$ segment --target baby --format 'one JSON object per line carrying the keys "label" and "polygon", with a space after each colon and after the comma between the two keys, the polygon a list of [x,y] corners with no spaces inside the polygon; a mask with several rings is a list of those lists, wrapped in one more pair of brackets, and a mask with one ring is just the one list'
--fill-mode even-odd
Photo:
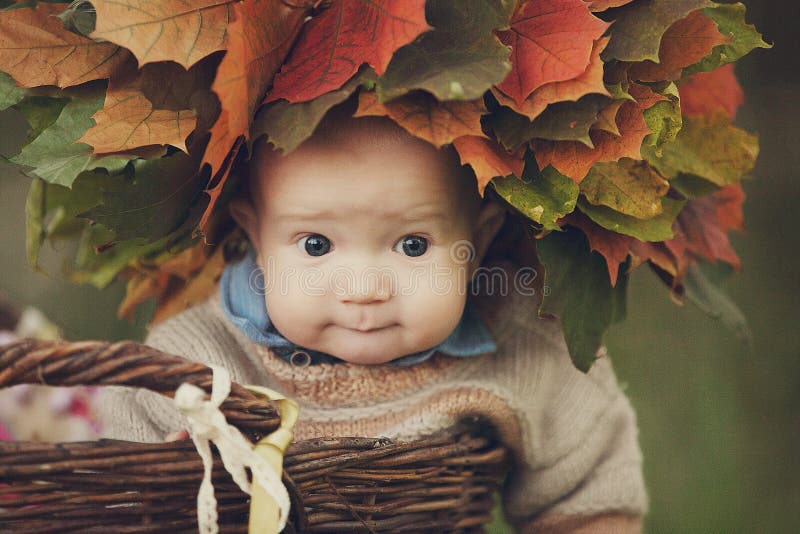
{"label": "baby", "polygon": [[[165,351],[227,368],[238,383],[265,385],[294,398],[300,405],[300,421],[295,428],[295,440],[324,436],[363,436],[414,439],[451,426],[464,417],[476,414],[491,422],[516,462],[503,491],[506,516],[524,532],[639,532],[647,504],[634,410],[618,386],[609,358],[601,357],[586,375],[573,367],[557,321],[537,318],[539,291],[530,286],[531,268],[503,258],[489,260],[495,239],[507,218],[505,206],[488,196],[480,198],[474,173],[460,165],[452,149],[440,150],[411,136],[387,118],[354,118],[334,109],[303,146],[286,156],[260,143],[249,163],[249,195],[231,201],[231,215],[246,233],[252,246],[246,258],[225,268],[217,295],[152,328],[145,342]],[[108,437],[155,442],[186,426],[168,400],[141,390],[108,389],[104,406]]]}

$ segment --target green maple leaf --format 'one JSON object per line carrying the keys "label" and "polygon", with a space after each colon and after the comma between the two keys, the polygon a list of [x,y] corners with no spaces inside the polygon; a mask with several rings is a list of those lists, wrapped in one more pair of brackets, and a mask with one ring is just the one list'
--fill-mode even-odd
{"label": "green maple leaf", "polygon": [[658,102],[643,112],[645,122],[652,133],[645,137],[643,144],[652,148],[657,155],[661,155],[663,146],[676,138],[683,126],[680,103],[680,98],[677,86],[673,83],[669,83],[662,89],[652,88],[657,92],[665,96],[668,100]]}
{"label": "green maple leaf", "polygon": [[205,208],[205,203],[201,202],[191,207],[189,215],[181,225],[169,234],[153,242],[141,237],[125,240],[118,240],[117,234],[99,223],[85,227],[78,245],[75,261],[75,268],[66,274],[75,283],[87,283],[99,288],[104,288],[113,281],[122,270],[135,260],[147,261],[166,253],[174,255],[195,244],[198,240],[193,234],[192,230]]}
{"label": "green maple leaf", "polygon": [[69,237],[81,231],[86,224],[87,220],[75,219],[79,214],[101,203],[102,199],[101,185],[110,177],[99,171],[87,171],[77,178],[72,189],[54,184],[50,184],[39,178],[33,178],[27,195],[25,211],[26,215],[26,247],[29,265],[37,270],[39,252],[44,240]]}
{"label": "green maple leaf", "polygon": [[30,129],[25,142],[21,145],[24,146],[30,143],[57,120],[68,100],[64,98],[56,98],[44,96],[27,96],[14,106],[23,116],[29,124]]}
{"label": "green maple leaf", "polygon": [[507,0],[463,0],[456,2],[449,0],[429,0],[426,4],[426,17],[434,29],[421,35],[418,39],[396,51],[384,74],[378,81],[376,90],[380,100],[385,102],[415,89],[427,90],[441,100],[473,100],[481,97],[491,86],[501,82],[511,70],[510,49],[503,45],[491,30],[506,28],[515,3]]}
{"label": "green maple leaf", "polygon": [[262,135],[266,134],[267,140],[285,153],[295,150],[304,141],[310,137],[328,110],[350,97],[357,88],[361,86],[373,87],[377,76],[371,68],[363,68],[359,72],[339,89],[329,92],[309,101],[293,104],[283,99],[267,104],[259,110],[251,127],[248,148],[249,153],[252,153],[252,143]]}
{"label": "green maple leaf", "polygon": [[604,61],[616,60],[634,62],[648,60],[660,62],[658,55],[662,38],[667,29],[675,22],[684,18],[692,12],[702,8],[712,7],[714,3],[709,0],[650,0],[630,3],[615,12],[615,21],[610,29],[611,40],[601,55]]}
{"label": "green maple leaf", "polygon": [[63,94],[73,96],[64,106],[57,118],[15,156],[9,159],[12,163],[32,168],[26,173],[42,179],[49,183],[70,187],[81,172],[103,167],[111,173],[122,170],[131,157],[118,155],[100,156],[93,154],[91,145],[75,142],[95,123],[91,116],[104,105],[105,84],[92,83],[83,85]]}
{"label": "green maple leaf", "polygon": [[594,362],[604,334],[610,325],[623,319],[626,311],[627,276],[621,277],[612,289],[605,262],[601,255],[590,250],[586,237],[577,228],[567,227],[564,232],[554,232],[537,241],[537,252],[545,270],[544,284],[545,292],[539,311],[540,316],[557,316],[561,321],[566,343],[574,365],[583,372],[588,372]]}
{"label": "green maple leaf", "polygon": [[711,194],[720,189],[720,187],[706,180],[699,177],[687,174],[680,174],[669,181],[670,187],[678,192],[686,198],[695,198]]}
{"label": "green maple leaf", "polygon": [[574,211],[579,192],[578,186],[574,181],[558,172],[551,166],[546,167],[543,171],[539,172],[535,161],[529,153],[526,158],[526,165],[521,179],[513,175],[493,178],[491,184],[503,198],[523,214],[544,228],[550,230],[560,230],[557,220]]}
{"label": "green maple leaf", "polygon": [[166,236],[186,221],[191,206],[208,199],[201,193],[208,181],[208,172],[197,172],[201,151],[196,151],[192,157],[178,151],[169,156],[150,160],[137,159],[130,164],[132,176],[119,175],[108,177],[99,187],[102,194],[102,202],[79,215],[98,222],[115,233],[118,240],[127,240],[135,238],[143,238],[149,243]]}
{"label": "green maple leaf", "polygon": [[713,273],[710,277],[702,267],[710,270],[718,267],[709,264],[691,265],[683,282],[687,298],[691,301],[702,311],[711,317],[717,319],[732,332],[741,341],[752,347],[752,334],[745,316],[735,302],[715,283]]}
{"label": "green maple leaf", "polygon": [[738,60],[756,48],[772,48],[772,46],[763,41],[761,34],[753,26],[746,23],[745,18],[746,7],[740,3],[734,4],[716,4],[712,7],[703,10],[704,14],[715,21],[721,34],[734,37],[732,42],[716,46],[712,50],[711,54],[696,64],[683,69],[684,77],[695,73],[712,71],[721,66]]}
{"label": "green maple leaf", "polygon": [[0,72],[0,111],[4,110],[16,104],[24,98],[25,94],[24,89],[17,86],[13,78],[9,75],[3,72]]}
{"label": "green maple leaf", "polygon": [[576,101],[568,101],[551,104],[537,117],[532,121],[504,106],[499,106],[486,118],[486,123],[494,132],[499,142],[509,150],[515,151],[533,138],[560,141],[578,141],[593,149],[593,144],[588,132],[596,122],[599,113],[610,101],[609,97],[598,94],[589,94]]}
{"label": "green maple leaf", "polygon": [[758,152],[758,138],[734,126],[723,113],[712,116],[684,117],[682,129],[675,140],[664,145],[660,157],[651,147],[643,146],[642,154],[662,175],[670,179],[681,174],[690,174],[701,177],[719,186],[723,186],[740,181],[753,168]]}
{"label": "green maple leaf", "polygon": [[600,226],[621,234],[629,235],[643,241],[657,242],[671,239],[674,235],[672,226],[685,201],[674,200],[666,197],[661,199],[662,211],[659,215],[648,219],[642,219],[621,213],[606,206],[597,206],[590,203],[582,196],[578,201],[578,208]]}
{"label": "green maple leaf", "polygon": [[594,205],[604,205],[620,213],[640,219],[650,219],[657,216],[663,212],[662,199],[669,189],[669,183],[661,177],[645,162],[624,158],[618,162],[596,163],[580,184],[580,190],[588,202]]}
{"label": "green maple leaf", "polygon": [[115,243],[115,233],[99,224],[86,227],[79,242],[75,262],[78,270],[72,270],[67,273],[69,279],[77,283],[87,283],[99,288],[104,288],[134,259],[154,252],[164,247],[162,242],[148,243],[145,239],[139,238]]}

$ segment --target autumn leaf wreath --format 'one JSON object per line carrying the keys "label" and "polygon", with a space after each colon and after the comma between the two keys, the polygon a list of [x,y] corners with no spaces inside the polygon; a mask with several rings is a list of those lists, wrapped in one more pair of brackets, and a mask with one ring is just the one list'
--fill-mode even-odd
{"label": "autumn leaf wreath", "polygon": [[740,266],[727,232],[743,229],[741,179],[751,171],[759,148],[755,137],[731,124],[743,99],[732,64],[755,48],[770,47],[746,20],[744,5],[697,0],[196,0],[189,4],[175,0],[80,0],[69,3],[3,0],[0,9],[0,109],[14,108],[29,124],[20,150],[3,156],[32,178],[26,206],[28,257],[35,268],[43,242],[70,238],[79,242],[69,277],[102,288],[120,276],[128,280],[128,293],[118,312],[127,317],[140,302],[156,297],[158,321],[209,295],[224,264],[232,228],[214,223],[237,180],[228,180],[234,160],[245,156],[260,136],[289,153],[310,136],[328,109],[350,98],[358,98],[357,115],[385,115],[414,135],[438,147],[452,143],[464,164],[473,168],[482,193],[490,187],[531,224],[549,290],[539,312],[560,317],[575,365],[587,371],[605,330],[624,313],[627,273],[645,262],[663,279],[675,298],[692,297],[714,306],[700,262]]}

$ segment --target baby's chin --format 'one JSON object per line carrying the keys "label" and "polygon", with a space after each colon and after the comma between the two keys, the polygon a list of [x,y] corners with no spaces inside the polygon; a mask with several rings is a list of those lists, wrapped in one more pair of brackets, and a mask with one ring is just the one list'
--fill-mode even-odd
{"label": "baby's chin", "polygon": [[399,331],[401,327],[393,326],[378,331],[362,332],[339,327],[335,333],[322,348],[310,347],[341,359],[348,363],[360,365],[379,365],[435,346],[438,343],[425,343],[423,347],[420,343],[410,346],[402,341]]}

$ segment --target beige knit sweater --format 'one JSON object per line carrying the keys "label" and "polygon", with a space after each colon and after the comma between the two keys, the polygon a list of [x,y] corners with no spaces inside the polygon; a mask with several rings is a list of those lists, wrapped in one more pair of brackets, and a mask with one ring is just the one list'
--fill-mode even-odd
{"label": "beige knit sweater", "polygon": [[[299,368],[274,355],[267,347],[254,344],[224,317],[217,292],[211,299],[153,327],[145,342],[162,350],[202,362],[225,366],[237,383],[269,386],[295,399],[300,404],[300,420],[295,429],[295,440],[324,436],[385,436],[402,439],[412,439],[452,425],[462,416],[478,414],[490,419],[512,451],[516,463],[505,489],[505,513],[526,532],[639,532],[648,505],[634,410],[617,383],[610,359],[603,353],[586,375],[572,365],[557,321],[535,319],[538,299],[513,292],[503,297],[475,297],[475,303],[497,342],[498,350],[493,354],[460,359],[437,353],[427,361],[408,367],[323,364]],[[163,440],[166,433],[186,427],[170,400],[143,390],[107,387],[102,405],[106,437],[147,442]]]}

